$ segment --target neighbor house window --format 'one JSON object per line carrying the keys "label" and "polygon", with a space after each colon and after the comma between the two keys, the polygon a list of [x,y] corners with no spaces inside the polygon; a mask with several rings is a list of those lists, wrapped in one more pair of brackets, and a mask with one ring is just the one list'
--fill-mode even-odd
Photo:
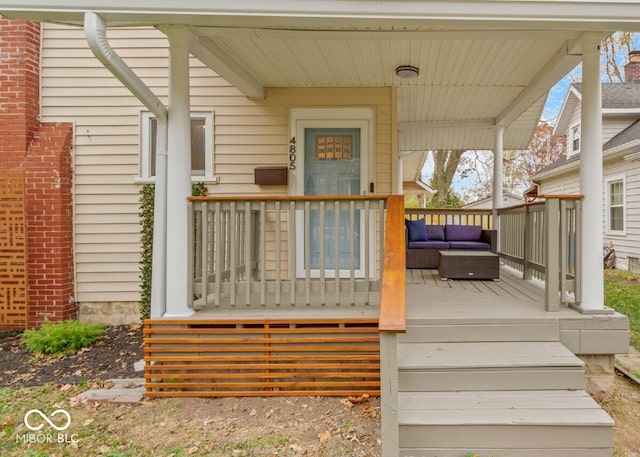
{"label": "neighbor house window", "polygon": [[[207,112],[200,113],[195,112],[191,114],[191,156],[192,176],[198,178],[213,178],[213,113]],[[157,135],[157,119],[149,112],[142,113],[141,144],[141,177],[146,178],[151,178],[156,176],[156,161],[157,153],[156,149]]]}
{"label": "neighbor house window", "polygon": [[624,232],[626,227],[625,226],[625,183],[624,178],[615,178],[607,181],[607,230],[610,232]]}
{"label": "neighbor house window", "polygon": [[580,127],[581,126],[577,125],[572,127],[571,132],[571,149],[570,153],[573,154],[579,153],[580,149]]}

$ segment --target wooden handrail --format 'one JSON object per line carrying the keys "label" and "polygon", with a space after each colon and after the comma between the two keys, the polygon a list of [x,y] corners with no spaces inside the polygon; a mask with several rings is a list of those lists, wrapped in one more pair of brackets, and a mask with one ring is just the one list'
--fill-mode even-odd
{"label": "wooden handrail", "polygon": [[400,195],[387,196],[387,211],[385,233],[384,255],[381,290],[379,327],[380,331],[397,332],[406,332],[406,268],[405,245],[404,214],[404,198]]}
{"label": "wooden handrail", "polygon": [[207,196],[195,196],[187,197],[187,200],[192,201],[328,201],[350,201],[383,200],[388,198],[388,195],[328,195],[306,196],[289,196],[285,195],[281,196],[250,195],[242,196],[226,196],[211,195]]}

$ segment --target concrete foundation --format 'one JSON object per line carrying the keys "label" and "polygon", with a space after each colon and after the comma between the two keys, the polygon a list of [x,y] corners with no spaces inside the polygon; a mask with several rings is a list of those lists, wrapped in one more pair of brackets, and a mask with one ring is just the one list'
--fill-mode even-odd
{"label": "concrete foundation", "polygon": [[108,325],[123,325],[135,323],[139,323],[140,319],[139,302],[99,302],[97,303],[79,303],[79,322],[91,322],[102,323]]}
{"label": "concrete foundation", "polygon": [[585,390],[592,395],[598,395],[612,392],[614,385],[615,356],[610,354],[585,355],[581,354],[577,355],[585,364]]}

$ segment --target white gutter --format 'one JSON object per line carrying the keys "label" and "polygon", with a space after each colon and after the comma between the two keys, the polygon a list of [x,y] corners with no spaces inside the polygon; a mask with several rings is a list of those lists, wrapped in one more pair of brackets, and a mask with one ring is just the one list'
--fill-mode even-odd
{"label": "white gutter", "polygon": [[84,17],[84,30],[87,41],[93,53],[104,66],[148,109],[154,114],[157,120],[156,173],[154,208],[154,223],[152,273],[151,318],[161,317],[166,311],[166,236],[167,214],[166,204],[167,186],[167,133],[168,111],[166,107],[118,55],[110,46],[107,39],[105,22],[100,16],[92,12],[85,12]]}

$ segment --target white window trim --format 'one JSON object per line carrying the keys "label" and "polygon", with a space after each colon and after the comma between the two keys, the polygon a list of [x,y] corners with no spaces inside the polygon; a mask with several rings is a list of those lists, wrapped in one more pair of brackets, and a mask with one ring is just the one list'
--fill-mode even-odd
{"label": "white window trim", "polygon": [[[192,182],[216,183],[220,180],[214,175],[214,112],[195,111],[191,113],[191,118],[203,118],[205,121],[205,171],[204,175],[200,175],[192,176]],[[155,182],[155,176],[151,176],[151,159],[150,150],[151,146],[150,139],[150,120],[155,117],[151,112],[143,111],[140,116],[140,174],[136,181],[142,183],[151,182]]]}
{"label": "white window trim", "polygon": [[[626,222],[627,218],[626,193],[626,175],[617,175],[616,176],[606,177],[605,182],[605,233],[611,235],[627,236],[626,230],[627,226]],[[623,200],[622,204],[623,210],[623,230],[610,230],[610,185],[616,182],[622,182],[623,194]]]}
{"label": "white window trim", "polygon": [[[569,131],[569,141],[567,145],[567,157],[570,157],[574,155],[579,154],[582,146],[581,139],[581,127],[579,123],[570,126]],[[574,137],[574,130],[577,128],[579,135],[579,141],[580,141],[578,149],[576,150],[573,149]]]}

